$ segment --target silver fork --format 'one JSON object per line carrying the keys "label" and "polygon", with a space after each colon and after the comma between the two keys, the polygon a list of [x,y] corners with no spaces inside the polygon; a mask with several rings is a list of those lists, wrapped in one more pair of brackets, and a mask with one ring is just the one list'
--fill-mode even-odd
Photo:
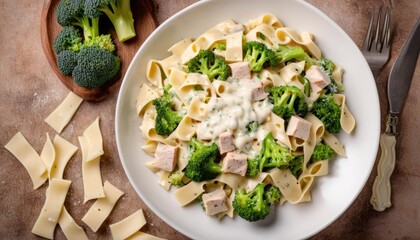
{"label": "silver fork", "polygon": [[375,78],[376,79],[380,71],[389,59],[390,53],[390,49],[391,41],[390,43],[391,33],[391,12],[388,6],[385,10],[385,13],[382,20],[382,5],[380,7],[374,10],[371,16],[369,25],[365,39],[361,50],[369,65],[372,71]]}

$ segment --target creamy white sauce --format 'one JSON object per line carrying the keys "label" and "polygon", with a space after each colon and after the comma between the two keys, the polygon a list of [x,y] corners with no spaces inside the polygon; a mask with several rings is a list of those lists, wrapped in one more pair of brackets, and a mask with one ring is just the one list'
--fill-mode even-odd
{"label": "creamy white sauce", "polygon": [[[256,86],[251,81],[261,81],[257,79],[249,81],[239,81],[231,79],[225,92],[216,98],[212,98],[208,103],[207,107],[208,113],[207,118],[197,125],[197,132],[203,139],[212,140],[216,140],[220,134],[227,131],[231,131],[234,135],[235,139],[234,143],[236,148],[245,152],[250,152],[252,143],[254,139],[261,141],[269,131],[260,124],[264,123],[270,114],[273,105],[267,99],[255,102],[252,101],[252,86]],[[253,121],[257,121],[260,125],[255,132],[247,132],[246,126]]]}

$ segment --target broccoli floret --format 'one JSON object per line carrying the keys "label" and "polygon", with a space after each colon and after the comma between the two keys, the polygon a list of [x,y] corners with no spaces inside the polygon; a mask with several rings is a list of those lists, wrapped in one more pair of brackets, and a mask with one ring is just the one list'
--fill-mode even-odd
{"label": "broccoli floret", "polygon": [[244,188],[236,192],[232,205],[235,212],[241,217],[246,220],[251,222],[261,220],[265,218],[270,212],[270,205],[280,199],[280,192],[277,188],[270,186],[272,185],[267,186],[263,183],[258,183],[255,188],[247,193]]}
{"label": "broccoli floret", "polygon": [[82,45],[82,39],[78,30],[78,29],[72,26],[65,26],[58,34],[56,38],[54,39],[53,48],[56,54],[58,54],[62,51],[66,50],[79,51]]}
{"label": "broccoli floret", "polygon": [[293,175],[297,178],[299,177],[303,170],[304,156],[302,155],[298,155],[300,156],[295,156],[294,158],[289,161],[288,167]]}
{"label": "broccoli floret", "polygon": [[313,61],[309,55],[305,51],[302,47],[292,47],[290,48],[286,46],[280,45],[279,46],[275,53],[278,58],[280,62],[287,62],[293,59],[297,61],[305,61],[305,62],[308,67],[312,65],[313,65]]}
{"label": "broccoli floret", "polygon": [[328,145],[323,143],[318,143],[320,144],[316,145],[310,159],[310,163],[313,163],[317,161],[323,160],[327,160],[331,158],[335,153],[333,149]]}
{"label": "broccoli floret", "polygon": [[183,118],[178,112],[173,110],[173,100],[171,94],[168,92],[172,85],[169,85],[164,88],[164,92],[162,96],[156,99],[152,102],[156,109],[157,113],[155,127],[157,134],[164,136],[169,136],[176,129]]}
{"label": "broccoli floret", "polygon": [[83,29],[83,34],[85,40],[95,37],[99,35],[99,17],[89,17],[85,14],[84,10],[85,2],[84,0],[61,0],[58,5],[56,14],[57,22],[62,26],[77,26]]}
{"label": "broccoli floret", "polygon": [[95,46],[108,50],[110,52],[114,52],[115,50],[115,46],[110,34],[105,34],[107,35],[100,35],[96,37],[89,39],[85,40],[82,47],[86,47]]}
{"label": "broccoli floret", "polygon": [[57,63],[58,69],[64,74],[62,75],[70,76],[77,65],[78,61],[78,56],[77,52],[70,50],[62,50],[57,56]]}
{"label": "broccoli floret", "polygon": [[92,18],[97,18],[104,13],[109,18],[113,25],[116,31],[119,41],[123,42],[136,36],[134,25],[134,21],[132,13],[130,4],[130,0],[85,0],[85,8],[84,8],[86,15]]}
{"label": "broccoli floret", "polygon": [[226,49],[226,43],[224,42],[220,43],[218,43],[215,47],[215,49],[222,51],[225,51]]}
{"label": "broccoli floret", "polygon": [[173,185],[181,187],[185,185],[184,180],[183,182],[184,173],[180,171],[174,171],[176,172],[171,172],[168,177],[169,183],[171,183]]}
{"label": "broccoli floret", "polygon": [[244,48],[245,54],[244,61],[246,61],[250,63],[250,67],[251,71],[256,72],[260,72],[264,67],[269,66],[273,67],[277,66],[278,62],[278,60],[275,53],[264,44],[256,41],[250,41],[245,44]]}
{"label": "broccoli floret", "polygon": [[269,89],[270,98],[274,106],[272,112],[281,117],[287,122],[289,121],[291,116],[296,115],[303,117],[308,113],[308,106],[303,95],[301,91],[298,87],[294,86],[276,86]]}
{"label": "broccoli floret", "polygon": [[198,182],[213,179],[222,172],[221,167],[217,162],[220,158],[220,155],[218,147],[216,143],[209,144],[208,146],[194,138],[192,138],[189,143],[189,147],[191,154],[187,165],[185,169],[185,176],[186,176],[193,181],[197,181]]}
{"label": "broccoli floret", "polygon": [[314,103],[311,112],[322,121],[324,125],[326,130],[331,133],[339,133],[341,130],[340,117],[341,119],[341,108],[334,100],[333,95],[329,94],[324,94],[319,97]]}
{"label": "broccoli floret", "polygon": [[195,57],[188,61],[187,65],[188,69],[188,72],[195,73],[200,73],[208,76],[211,81],[215,79],[222,80],[226,80],[229,74],[229,70],[228,66],[223,58],[216,56],[213,51],[209,50],[201,50]]}
{"label": "broccoli floret", "polygon": [[81,49],[78,54],[78,62],[72,73],[72,77],[76,84],[82,87],[87,88],[94,88],[98,87],[102,85],[114,77],[117,73],[120,67],[120,61],[119,57],[104,49],[94,46],[86,47]]}
{"label": "broccoli floret", "polygon": [[289,162],[293,157],[290,150],[286,147],[284,147],[276,143],[275,139],[273,137],[271,132],[266,135],[263,141],[261,150],[259,154],[254,158],[248,161],[247,175],[250,177],[254,176],[265,169],[269,169],[283,166],[287,166]]}

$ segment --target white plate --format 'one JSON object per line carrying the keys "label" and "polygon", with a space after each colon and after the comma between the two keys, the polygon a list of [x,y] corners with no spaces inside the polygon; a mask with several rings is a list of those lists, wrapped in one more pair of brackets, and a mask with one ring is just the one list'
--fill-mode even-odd
{"label": "white plate", "polygon": [[[370,70],[359,49],[343,30],[319,10],[304,1],[276,0],[213,0],[198,2],[176,14],[159,27],[144,43],[135,56],[126,74],[119,93],[116,111],[116,138],[122,164],[131,183],[144,202],[162,219],[177,230],[194,239],[294,239],[307,238],[322,230],[340,216],[352,203],[361,191],[371,172],[377,152],[380,129],[380,110],[376,86]],[[162,59],[167,56],[167,49],[176,42],[187,37],[196,37],[212,26],[228,18],[243,23],[264,13],[271,13],[277,16],[284,25],[302,31],[306,30],[314,34],[316,42],[325,56],[333,60],[345,69],[344,79],[345,91],[348,106],[356,118],[357,126],[353,135],[340,134],[339,138],[345,143],[348,158],[337,158],[330,165],[330,175],[317,178],[312,194],[312,202],[296,205],[286,204],[277,208],[276,221],[270,225],[264,225],[260,223],[250,223],[238,218],[225,217],[222,221],[206,216],[198,203],[187,207],[179,207],[172,193],[166,191],[157,184],[157,176],[143,164],[151,158],[143,152],[140,147],[144,142],[139,131],[140,120],[136,113],[135,104],[140,85],[146,78],[146,66],[149,59]]]}

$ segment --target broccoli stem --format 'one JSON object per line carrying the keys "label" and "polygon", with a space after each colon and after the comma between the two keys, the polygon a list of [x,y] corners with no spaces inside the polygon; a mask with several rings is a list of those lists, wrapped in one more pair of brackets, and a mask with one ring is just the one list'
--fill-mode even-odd
{"label": "broccoli stem", "polygon": [[84,40],[87,40],[92,39],[95,37],[99,36],[99,18],[93,18],[91,19],[85,15],[78,20],[80,21],[73,24],[80,27],[83,29]]}
{"label": "broccoli stem", "polygon": [[111,1],[110,5],[111,5],[112,10],[106,7],[101,7],[101,11],[105,13],[111,21],[117,33],[118,39],[123,42],[135,36],[136,36],[134,25],[134,21],[131,10],[130,4],[130,0],[119,0],[115,1]]}

